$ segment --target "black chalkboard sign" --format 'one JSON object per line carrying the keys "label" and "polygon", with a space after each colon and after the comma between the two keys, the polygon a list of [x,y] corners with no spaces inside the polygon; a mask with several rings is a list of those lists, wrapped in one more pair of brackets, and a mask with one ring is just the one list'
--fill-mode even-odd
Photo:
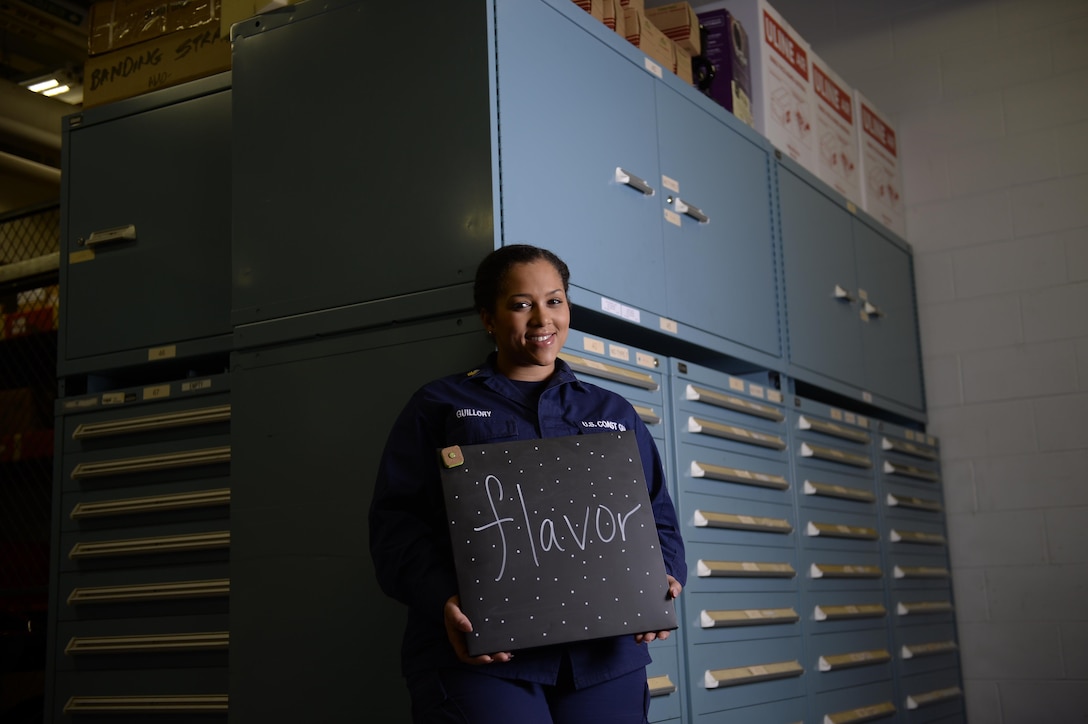
{"label": "black chalkboard sign", "polygon": [[443,485],[462,607],[475,629],[467,638],[468,653],[475,655],[588,639],[677,628],[674,604],[668,597],[668,584],[638,448],[633,432],[605,433],[455,447],[440,450]]}

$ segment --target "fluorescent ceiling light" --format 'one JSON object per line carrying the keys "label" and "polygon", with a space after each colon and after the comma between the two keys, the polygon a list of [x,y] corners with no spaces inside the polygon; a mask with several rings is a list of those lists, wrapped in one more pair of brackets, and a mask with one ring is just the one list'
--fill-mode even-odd
{"label": "fluorescent ceiling light", "polygon": [[[57,88],[60,84],[58,80],[54,78],[52,78],[35,83],[31,85],[27,86],[28,90],[37,93],[44,93],[51,89]],[[64,91],[55,91],[59,93]],[[68,89],[66,85],[64,89]],[[48,95],[53,95],[51,94],[45,93]]]}

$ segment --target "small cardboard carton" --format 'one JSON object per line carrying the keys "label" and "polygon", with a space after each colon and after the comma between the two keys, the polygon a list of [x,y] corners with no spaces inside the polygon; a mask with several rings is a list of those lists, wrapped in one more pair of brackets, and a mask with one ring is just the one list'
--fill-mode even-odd
{"label": "small cardboard carton", "polygon": [[857,117],[852,88],[814,53],[810,56],[812,73],[815,129],[815,138],[817,146],[816,163],[816,175],[858,207],[862,207],[858,153]]}
{"label": "small cardboard carton", "polygon": [[626,7],[624,14],[624,20],[626,31],[626,39],[667,70],[671,71],[676,67],[675,50],[675,44],[640,11]]}
{"label": "small cardboard carton", "polygon": [[645,13],[651,22],[665,33],[669,38],[673,40],[691,56],[697,56],[702,54],[698,16],[688,2],[678,2],[646,9]]}

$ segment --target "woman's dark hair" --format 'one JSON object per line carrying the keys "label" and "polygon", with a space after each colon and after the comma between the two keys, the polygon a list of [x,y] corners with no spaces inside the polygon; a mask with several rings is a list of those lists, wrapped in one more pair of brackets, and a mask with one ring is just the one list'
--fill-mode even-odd
{"label": "woman's dark hair", "polygon": [[502,247],[490,253],[477,267],[473,291],[475,310],[494,312],[496,301],[511,268],[517,265],[541,260],[549,262],[556,270],[562,279],[564,293],[568,291],[570,274],[567,265],[555,254],[548,250],[525,244],[515,244]]}

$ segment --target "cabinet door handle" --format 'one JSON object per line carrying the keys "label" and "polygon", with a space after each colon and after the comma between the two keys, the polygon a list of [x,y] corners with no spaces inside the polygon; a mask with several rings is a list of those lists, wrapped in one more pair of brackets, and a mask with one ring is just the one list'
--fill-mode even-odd
{"label": "cabinet door handle", "polygon": [[634,175],[618,166],[615,171],[615,181],[629,186],[648,196],[654,195],[655,191],[645,180]]}
{"label": "cabinet door handle", "polygon": [[685,214],[694,219],[700,223],[709,223],[709,217],[699,208],[686,202],[677,197],[674,202],[674,210],[678,213]]}
{"label": "cabinet door handle", "polygon": [[80,245],[92,248],[105,244],[126,241],[136,241],[136,226],[131,224],[130,225],[94,231],[86,239],[80,238],[79,241]]}
{"label": "cabinet door handle", "polygon": [[879,318],[885,315],[884,311],[880,308],[867,300],[864,303],[863,307],[865,314],[869,317],[874,317]]}
{"label": "cabinet door handle", "polygon": [[855,300],[854,296],[846,289],[836,283],[833,293],[834,298],[849,303],[853,303]]}

